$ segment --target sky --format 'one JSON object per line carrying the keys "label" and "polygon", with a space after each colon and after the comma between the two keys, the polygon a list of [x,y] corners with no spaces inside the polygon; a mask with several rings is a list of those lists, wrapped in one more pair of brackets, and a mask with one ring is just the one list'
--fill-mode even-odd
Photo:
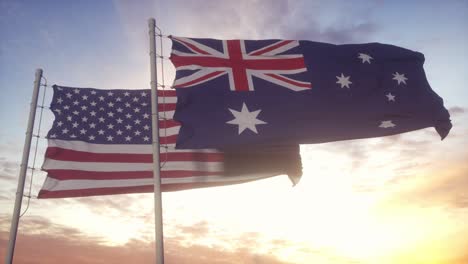
{"label": "sky", "polygon": [[[378,42],[391,44],[424,53],[426,75],[434,91],[443,98],[454,126],[448,137],[442,142],[432,128],[389,137],[300,146],[304,175],[299,184],[293,188],[286,175],[241,185],[192,190],[163,194],[164,245],[166,263],[246,263],[250,264],[335,263],[384,263],[457,264],[468,263],[468,142],[468,33],[468,0],[433,1],[305,0],[171,1],[167,0],[117,1],[24,1],[0,0],[0,124],[0,257],[5,257],[35,70],[42,67],[47,84],[108,89],[149,88],[148,18],[154,17],[165,35],[230,39],[302,39],[336,44]],[[27,212],[21,219],[14,263],[154,263],[154,219],[152,194],[137,194],[42,200],[35,199],[45,178],[44,172],[36,171],[33,179],[27,178],[26,193],[31,189],[32,198]],[[170,86],[175,72],[169,61],[164,61],[164,83]],[[46,111],[43,115],[41,135],[45,135],[52,122],[52,114]],[[41,138],[38,145],[36,168],[41,166],[46,142]],[[170,42],[164,38],[162,54],[169,56]],[[51,90],[45,97],[46,106],[50,101]]]}

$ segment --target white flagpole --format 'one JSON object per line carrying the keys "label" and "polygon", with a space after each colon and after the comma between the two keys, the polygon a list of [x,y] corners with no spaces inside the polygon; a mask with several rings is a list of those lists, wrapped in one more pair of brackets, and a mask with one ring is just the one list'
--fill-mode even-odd
{"label": "white flagpole", "polygon": [[20,166],[20,170],[14,208],[11,224],[7,255],[6,255],[5,259],[5,263],[11,264],[13,261],[14,252],[20,215],[26,175],[28,166],[28,163],[34,125],[37,106],[38,95],[42,76],[42,69],[37,69],[35,74],[35,78],[33,91],[32,98],[30,106],[30,110],[24,145],[23,152],[22,160]]}
{"label": "white flagpole", "polygon": [[157,85],[157,71],[155,33],[156,22],[154,18],[150,18],[148,21],[150,42],[150,57],[151,85],[151,92],[152,128],[152,140],[153,162],[154,193],[155,228],[155,238],[156,260],[156,264],[164,264],[163,234],[162,205],[162,200],[160,184],[160,153],[158,113],[157,103],[158,105]]}

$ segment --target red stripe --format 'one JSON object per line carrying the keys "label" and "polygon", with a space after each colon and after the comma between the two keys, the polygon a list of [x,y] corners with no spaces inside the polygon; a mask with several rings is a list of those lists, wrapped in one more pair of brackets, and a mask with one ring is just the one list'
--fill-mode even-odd
{"label": "red stripe", "polygon": [[157,92],[158,96],[163,97],[176,97],[176,91],[174,90],[158,90]]}
{"label": "red stripe", "polygon": [[[127,194],[130,193],[151,193],[155,190],[153,185],[144,185],[146,186],[125,187],[103,188],[72,190],[53,191],[41,190],[38,195],[38,199],[53,198],[80,197],[88,196],[103,195]],[[238,184],[253,181],[254,180],[232,181],[227,182],[207,183],[195,183],[173,184],[165,184],[161,185],[161,191],[165,192],[185,190],[199,188],[211,187],[220,186],[224,186]]]}
{"label": "red stripe", "polygon": [[[47,170],[48,175],[46,176],[58,180],[104,180],[135,179],[152,178],[153,176],[152,171],[119,172],[97,172],[91,171],[69,170]],[[201,176],[201,177],[206,176],[220,175],[221,172],[195,171],[181,170],[167,171],[161,170],[161,178],[181,178]]]}
{"label": "red stripe", "polygon": [[167,119],[169,120],[159,120],[159,127],[160,129],[169,128],[180,126],[180,123],[172,119]]}
{"label": "red stripe", "polygon": [[215,72],[205,75],[197,79],[193,80],[192,81],[177,85],[174,86],[174,88],[181,88],[189,86],[195,83],[203,81],[210,78],[215,77],[215,76],[220,74],[224,74],[224,71],[215,71]]}
{"label": "red stripe", "polygon": [[164,104],[158,104],[158,111],[161,112],[168,111],[172,111],[176,109],[176,104],[174,103],[166,103]]}
{"label": "red stripe", "polygon": [[283,40],[285,41],[281,41],[276,44],[271,46],[264,49],[258,50],[248,55],[261,55],[275,49],[288,44],[294,41],[290,40]]}
{"label": "red stripe", "polygon": [[[90,162],[111,162],[134,163],[152,163],[152,154],[133,154],[111,153],[96,153],[64,149],[57,147],[48,147],[44,157],[56,160],[67,161]],[[178,152],[171,153],[161,153],[161,162],[168,161],[180,161],[223,162],[223,155],[222,153]]]}
{"label": "red stripe", "polygon": [[[293,58],[282,58],[272,57],[268,59],[246,59],[242,62],[244,67],[249,69],[260,70],[292,70],[305,68],[305,65],[303,57]],[[185,66],[192,65],[198,65],[202,67],[209,67],[213,68],[220,67],[232,68],[237,66],[231,64],[229,59],[210,57],[199,56],[193,57],[184,57],[173,55],[171,59],[175,67]]]}
{"label": "red stripe", "polygon": [[282,76],[275,74],[264,74],[271,77],[273,77],[272,78],[280,80],[285,82],[299,87],[312,88],[311,83],[296,82],[290,79],[282,77]]}

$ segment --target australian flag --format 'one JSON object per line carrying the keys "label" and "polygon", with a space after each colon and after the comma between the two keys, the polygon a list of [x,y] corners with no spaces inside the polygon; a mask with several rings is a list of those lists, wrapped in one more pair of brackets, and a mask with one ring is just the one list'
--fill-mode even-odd
{"label": "australian flag", "polygon": [[226,148],[245,145],[296,144],[320,143],[343,140],[387,136],[429,127],[434,127],[443,140],[452,127],[448,111],[444,108],[443,101],[430,87],[423,68],[424,54],[395,46],[377,43],[337,45],[308,41],[286,40],[226,40],[171,37],[173,43],[171,60],[176,68],[176,77],[173,85],[177,90],[178,99],[174,119],[182,123],[177,142],[177,148]]}

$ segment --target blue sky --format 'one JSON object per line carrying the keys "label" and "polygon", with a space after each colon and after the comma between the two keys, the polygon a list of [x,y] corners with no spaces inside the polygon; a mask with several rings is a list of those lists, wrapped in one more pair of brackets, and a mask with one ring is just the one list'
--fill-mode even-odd
{"label": "blue sky", "polygon": [[[26,1],[0,0],[0,106],[0,121],[3,125],[0,131],[0,242],[3,248],[9,225],[35,69],[41,67],[49,84],[108,89],[149,87],[148,18],[155,17],[164,34],[193,37],[261,39],[267,38],[304,39],[338,44],[376,42],[393,44],[424,53],[426,74],[433,89],[444,99],[445,105],[451,111],[454,127],[447,139],[441,142],[430,129],[382,139],[302,146],[304,173],[302,183],[291,189],[286,178],[274,179],[238,186],[164,194],[165,228],[167,232],[168,258],[179,263],[175,251],[211,256],[221,262],[270,263],[307,263],[318,260],[322,263],[383,263],[386,258],[402,263],[456,263],[461,263],[468,258],[460,248],[468,242],[459,237],[468,237],[467,153],[468,137],[468,61],[468,2],[463,0],[439,1],[282,1],[278,0],[234,1]],[[94,248],[93,254],[110,260],[119,250],[125,260],[126,250],[145,246],[149,249],[140,253],[146,260],[151,258],[152,195],[141,194],[89,198],[34,201],[23,225],[23,249],[35,238],[49,246],[60,245],[67,254],[77,254],[82,248],[63,237],[69,231],[84,245]],[[166,61],[165,68],[166,85],[172,83],[173,67]],[[33,182],[33,195],[37,194],[45,176],[41,173]],[[46,113],[43,134],[49,127],[53,115]],[[169,55],[170,42],[164,39],[164,55]],[[34,228],[46,236],[36,237],[29,231]],[[26,250],[19,249],[24,263],[28,258]],[[408,233],[404,238],[394,234],[401,231]],[[43,263],[60,262],[58,257]],[[46,143],[41,141],[40,157]],[[247,220],[242,214],[255,216]],[[257,215],[260,206],[264,215]]]}

